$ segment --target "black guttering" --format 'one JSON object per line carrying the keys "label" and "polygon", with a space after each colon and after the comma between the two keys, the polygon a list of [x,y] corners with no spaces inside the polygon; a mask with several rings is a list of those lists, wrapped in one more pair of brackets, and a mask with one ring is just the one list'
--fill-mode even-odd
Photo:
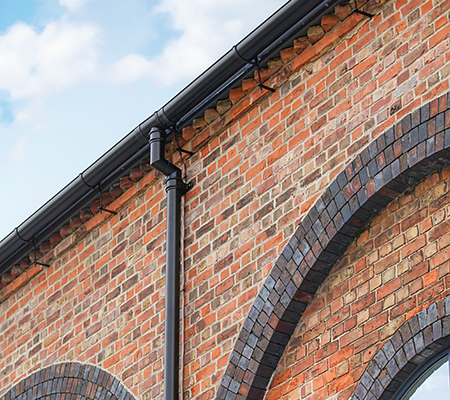
{"label": "black guttering", "polygon": [[252,75],[256,67],[255,62],[262,66],[282,48],[287,46],[294,37],[303,35],[309,26],[319,23],[321,17],[344,0],[291,0],[253,31],[158,111],[145,120],[39,209],[0,242],[0,275],[32,250],[33,246],[23,239],[39,244],[65,223],[79,210],[99,195],[98,191],[86,185],[94,187],[100,184],[105,187],[116,180],[138,162],[148,150],[149,129],[156,127],[166,130],[172,129],[179,130],[186,126],[206,109],[222,98],[243,79]]}

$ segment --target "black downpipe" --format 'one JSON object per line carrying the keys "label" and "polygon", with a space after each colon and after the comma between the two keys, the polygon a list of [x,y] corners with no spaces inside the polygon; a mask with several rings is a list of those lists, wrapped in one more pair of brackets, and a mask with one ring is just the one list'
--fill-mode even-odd
{"label": "black downpipe", "polygon": [[166,176],[167,210],[166,268],[165,322],[165,349],[164,380],[164,400],[177,400],[179,389],[179,329],[180,307],[180,246],[181,224],[181,198],[193,185],[183,183],[181,170],[164,157],[165,146],[164,133],[158,128],[152,128],[150,134],[150,161],[151,165]]}

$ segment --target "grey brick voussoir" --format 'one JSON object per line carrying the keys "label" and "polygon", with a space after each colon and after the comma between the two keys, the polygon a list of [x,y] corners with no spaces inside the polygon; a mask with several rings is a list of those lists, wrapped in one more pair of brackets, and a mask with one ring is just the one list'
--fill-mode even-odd
{"label": "grey brick voussoir", "polygon": [[2,400],[22,400],[45,398],[59,399],[63,395],[71,394],[71,398],[76,399],[88,400],[101,399],[111,399],[134,400],[134,396],[115,378],[108,373],[95,366],[69,362],[50,366],[36,372],[25,378],[9,390],[4,396],[0,398]]}
{"label": "grey brick voussoir", "polygon": [[417,368],[446,347],[450,345],[450,318],[447,314],[447,306],[450,302],[450,296],[432,304],[405,322],[379,350],[368,365],[353,393],[351,398],[356,398],[360,400],[380,400],[391,399]]}

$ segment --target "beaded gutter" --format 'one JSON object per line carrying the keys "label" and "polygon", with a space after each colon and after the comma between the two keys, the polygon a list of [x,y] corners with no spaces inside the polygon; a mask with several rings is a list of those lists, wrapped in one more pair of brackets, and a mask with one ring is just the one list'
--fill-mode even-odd
{"label": "beaded gutter", "polygon": [[160,109],[139,125],[40,208],[0,242],[0,275],[10,270],[11,266],[29,253],[52,234],[57,229],[69,221],[73,215],[99,196],[99,189],[118,181],[120,177],[138,164],[148,152],[149,131],[153,126],[165,131],[168,139],[173,131],[177,132],[187,126],[207,108],[223,98],[244,79],[252,75],[258,68],[263,66],[291,42],[295,37],[305,33],[309,27],[319,22],[321,17],[329,12],[344,0],[292,0],[287,3],[230,50],[208,69]]}

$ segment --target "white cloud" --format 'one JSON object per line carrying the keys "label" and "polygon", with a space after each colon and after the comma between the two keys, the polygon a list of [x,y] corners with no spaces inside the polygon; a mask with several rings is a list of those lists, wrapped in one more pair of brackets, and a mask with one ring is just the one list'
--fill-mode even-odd
{"label": "white cloud", "polygon": [[89,81],[94,82],[98,75],[99,63],[99,46],[101,34],[98,28],[91,24],[82,24],[70,22],[66,18],[47,24],[41,33],[23,23],[14,24],[4,35],[0,36],[0,90],[7,93],[9,101],[16,104],[16,122],[23,126],[30,124],[30,128],[35,131],[49,125],[44,121],[45,115],[45,101],[58,94]]}
{"label": "white cloud", "polygon": [[22,23],[13,25],[6,34],[0,37],[0,90],[4,90],[10,93],[12,99],[47,98],[87,80],[93,78],[96,70],[97,56],[98,31],[93,25],[77,25],[64,21],[50,22],[40,34],[31,27]]}
{"label": "white cloud", "polygon": [[153,64],[142,56],[137,54],[130,54],[123,57],[113,64],[106,68],[104,79],[111,84],[125,84],[135,82],[143,78],[151,79]]}
{"label": "white cloud", "polygon": [[27,137],[25,136],[21,136],[16,142],[14,148],[9,155],[8,158],[11,163],[14,164],[20,163],[22,161],[26,158],[27,148]]}
{"label": "white cloud", "polygon": [[175,83],[180,80],[191,79],[200,72],[205,69],[246,35],[249,31],[249,27],[255,27],[263,20],[284,3],[284,1],[276,0],[263,1],[259,0],[231,0],[224,2],[205,0],[192,0],[188,2],[181,0],[163,0],[157,10],[161,12],[170,13],[174,28],[182,33],[180,37],[170,43],[165,49],[161,55],[152,61],[154,71],[158,72],[159,80],[168,85]]}
{"label": "white cloud", "polygon": [[250,27],[255,27],[285,2],[278,0],[231,0],[224,2],[219,2],[208,0],[162,0],[159,6],[155,9],[157,13],[164,13],[169,15],[172,22],[172,28],[180,33],[178,37],[168,42],[161,54],[150,59],[139,55],[128,55],[121,59],[112,66],[106,75],[111,83],[122,83],[142,79],[151,79],[155,85],[169,86],[192,79],[238,42],[250,31]]}
{"label": "white cloud", "polygon": [[83,7],[89,0],[59,0],[59,4],[62,6],[67,8],[72,11],[77,10]]}

